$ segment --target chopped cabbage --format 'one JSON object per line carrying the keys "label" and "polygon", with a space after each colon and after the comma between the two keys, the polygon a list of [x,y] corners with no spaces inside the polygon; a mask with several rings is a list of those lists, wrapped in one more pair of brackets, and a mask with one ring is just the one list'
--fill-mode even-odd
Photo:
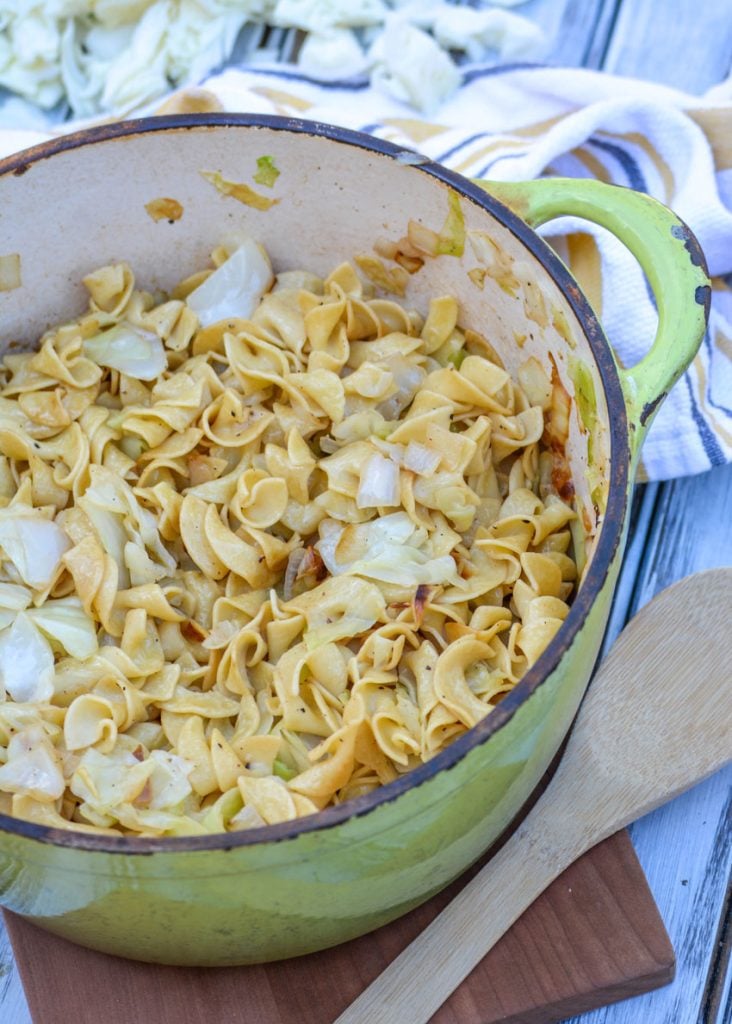
{"label": "chopped cabbage", "polygon": [[416,528],[406,512],[396,512],[362,524],[344,527],[328,519],[321,524],[321,539],[315,545],[331,575],[349,575],[362,576],[380,582],[412,587],[422,584],[445,584],[462,585],[454,560],[449,554],[433,559],[423,547],[427,539],[426,530]]}
{"label": "chopped cabbage", "polygon": [[399,17],[391,16],[386,19],[384,32],[377,37],[368,54],[375,66],[371,76],[371,83],[377,88],[428,113],[432,112],[458,88],[462,79],[461,73],[448,54],[430,35]]}
{"label": "chopped cabbage", "polygon": [[21,579],[33,589],[42,590],[51,584],[59,567],[63,554],[72,546],[69,538],[60,527],[29,506],[18,504],[0,510],[0,547],[5,557],[12,563]]}
{"label": "chopped cabbage", "polygon": [[54,693],[54,656],[50,645],[26,612],[20,610],[12,625],[0,632],[0,685],[17,702],[48,702]]}
{"label": "chopped cabbage", "polygon": [[476,9],[451,5],[438,12],[432,24],[433,34],[438,43],[446,49],[463,51],[473,61],[485,60],[490,54],[501,60],[519,60],[534,59],[541,55],[545,46],[545,36],[540,27],[525,18],[505,10]]}
{"label": "chopped cabbage", "polygon": [[[283,0],[175,0],[77,0],[48,4],[0,0],[0,85],[50,111],[65,99],[77,117],[103,112],[126,113],[153,101],[172,88],[201,82],[210,71],[221,66],[234,51],[238,35],[244,26],[263,23],[280,28],[297,28],[307,33],[297,63],[308,75],[325,80],[362,74],[372,68],[372,83],[425,111],[433,108],[459,85],[461,78],[447,51],[462,51],[471,60],[535,59],[545,47],[543,32],[529,20],[505,10],[478,9],[441,2],[418,3],[414,0]],[[275,56],[265,41],[249,58],[253,62]],[[507,8],[524,0],[492,0],[492,6]],[[365,55],[353,29],[370,49]],[[48,116],[48,122],[58,120],[58,111]]]}
{"label": "chopped cabbage", "polygon": [[436,472],[441,460],[440,453],[418,442],[409,441],[403,460],[404,468],[423,476],[431,476]]}
{"label": "chopped cabbage", "polygon": [[385,457],[378,452],[375,453],[367,460],[361,472],[360,481],[356,501],[358,508],[370,508],[396,506],[400,503],[399,468],[391,459]]}
{"label": "chopped cabbage", "polygon": [[354,27],[376,26],[382,22],[388,13],[388,7],[380,0],[276,0],[271,15],[273,23],[282,27],[295,27],[305,31],[320,32],[337,27],[349,26]]}
{"label": "chopped cabbage", "polygon": [[44,634],[57,642],[68,655],[82,660],[88,658],[98,650],[97,636],[93,621],[86,613],[78,597],[71,596],[64,598],[46,601],[41,607],[28,610],[27,615]]}
{"label": "chopped cabbage", "polygon": [[350,29],[340,28],[332,28],[324,31],[311,32],[304,41],[298,56],[298,66],[305,73],[324,80],[346,79],[365,72],[370,64],[356,36]]}
{"label": "chopped cabbage", "polygon": [[117,370],[132,378],[147,381],[156,379],[167,368],[167,360],[163,344],[158,336],[150,332],[123,322],[84,341],[84,354],[98,365]]}
{"label": "chopped cabbage", "polygon": [[17,584],[0,582],[0,629],[3,629],[14,621],[18,612],[23,610],[31,604],[33,594],[26,588]]}
{"label": "chopped cabbage", "polygon": [[271,265],[266,254],[254,240],[247,237],[220,267],[187,296],[187,304],[196,314],[204,327],[223,320],[235,318],[250,319],[262,297],[274,281]]}
{"label": "chopped cabbage", "polygon": [[142,792],[155,766],[151,760],[141,762],[129,751],[118,747],[104,755],[92,747],[85,751],[70,781],[70,788],[73,793],[86,803],[99,812],[106,812],[117,805],[135,800]]}
{"label": "chopped cabbage", "polygon": [[147,806],[152,810],[171,809],[176,807],[193,791],[188,778],[194,766],[183,758],[177,755],[161,750],[153,750],[148,760],[153,763],[153,768],[150,778],[150,796]]}
{"label": "chopped cabbage", "polygon": [[55,801],[63,795],[65,788],[64,778],[60,768],[58,756],[42,725],[33,725],[12,736],[8,745],[6,764],[0,766],[0,791],[22,794],[45,803]]}
{"label": "chopped cabbage", "polygon": [[[129,485],[119,476],[102,466],[92,465],[90,469],[91,481],[84,494],[77,502],[91,521],[104,548],[117,562],[119,573],[119,586],[129,586],[131,567],[135,572],[135,583],[154,582],[176,568],[176,561],[162,542],[154,515],[141,505]],[[151,557],[144,561],[140,556],[145,554],[144,548]],[[140,573],[145,573],[146,579],[139,579]]]}

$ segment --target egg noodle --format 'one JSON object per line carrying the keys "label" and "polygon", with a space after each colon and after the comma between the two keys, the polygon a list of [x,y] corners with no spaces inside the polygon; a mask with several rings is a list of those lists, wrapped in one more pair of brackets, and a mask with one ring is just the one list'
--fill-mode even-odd
{"label": "egg noodle", "polygon": [[346,262],[322,280],[303,270],[274,275],[263,249],[247,238],[228,242],[213,252],[214,267],[185,280],[168,297],[139,290],[127,264],[108,265],[86,277],[89,312],[42,335],[37,351],[6,354],[0,373],[0,812],[49,826],[111,834],[196,835],[284,822],[371,791],[428,760],[485,717],[537,659],[560,627],[578,576],[568,527],[575,514],[551,485],[554,454],[541,440],[557,412],[553,384],[536,359],[526,360],[513,381],[483,336],[458,326],[459,306],[450,295],[432,298],[426,318],[373,291]]}

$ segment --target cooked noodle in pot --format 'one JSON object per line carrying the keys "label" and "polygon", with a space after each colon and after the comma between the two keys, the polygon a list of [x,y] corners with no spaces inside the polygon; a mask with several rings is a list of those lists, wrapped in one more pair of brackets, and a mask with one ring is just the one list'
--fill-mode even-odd
{"label": "cooked noodle in pot", "polygon": [[237,830],[294,819],[383,786],[431,757],[486,716],[538,658],[565,619],[577,576],[568,527],[575,514],[552,486],[555,455],[545,443],[563,410],[560,394],[536,359],[526,361],[513,381],[487,340],[461,324],[456,299],[435,295],[425,317],[373,292],[349,263],[336,267],[324,281],[305,271],[273,275],[267,256],[251,239],[239,239],[213,252],[214,269],[195,274],[165,297],[140,290],[126,264],[103,267],[84,280],[90,296],[88,313],[43,334],[37,352],[5,355],[0,396],[0,761],[0,811],[66,829],[161,836]]}

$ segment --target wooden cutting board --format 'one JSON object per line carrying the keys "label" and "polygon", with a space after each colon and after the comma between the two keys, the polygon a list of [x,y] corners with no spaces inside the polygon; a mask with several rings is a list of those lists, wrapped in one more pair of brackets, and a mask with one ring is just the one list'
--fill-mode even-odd
{"label": "wooden cutting board", "polygon": [[[34,1024],[221,1024],[329,1024],[427,924],[470,877],[470,871],[448,889],[403,918],[371,934],[334,949],[293,960],[252,967],[212,969],[174,968],[126,961],[78,947],[41,930],[8,912],[5,916]],[[433,1018],[434,1024],[546,1024],[605,1004],[645,992],[671,981],[674,971],[674,953],[626,831],[602,843],[569,868],[512,928]]]}

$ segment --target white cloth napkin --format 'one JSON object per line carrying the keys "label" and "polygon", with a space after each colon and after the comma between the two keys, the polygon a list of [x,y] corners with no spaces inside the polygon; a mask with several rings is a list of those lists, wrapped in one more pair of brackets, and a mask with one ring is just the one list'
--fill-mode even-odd
{"label": "white cloth napkin", "polygon": [[[661,407],[643,450],[642,475],[654,481],[696,473],[732,461],[732,102],[691,96],[663,86],[584,70],[530,66],[465,68],[463,87],[426,121],[405,105],[361,82],[315,82],[290,66],[274,65],[243,69],[230,68],[202,83],[209,96],[196,95],[194,107],[286,115],[343,125],[413,148],[465,175],[500,180],[520,180],[546,174],[597,178],[644,191],[671,206],[696,234],[704,250],[714,282],[710,327],[695,361]],[[656,312],[639,266],[616,239],[584,222],[567,218],[549,228],[560,251],[592,302],[623,365],[632,365],[647,351],[655,330]],[[41,132],[0,131],[0,153],[5,154],[46,138]],[[172,109],[187,109],[187,94],[177,94]]]}

